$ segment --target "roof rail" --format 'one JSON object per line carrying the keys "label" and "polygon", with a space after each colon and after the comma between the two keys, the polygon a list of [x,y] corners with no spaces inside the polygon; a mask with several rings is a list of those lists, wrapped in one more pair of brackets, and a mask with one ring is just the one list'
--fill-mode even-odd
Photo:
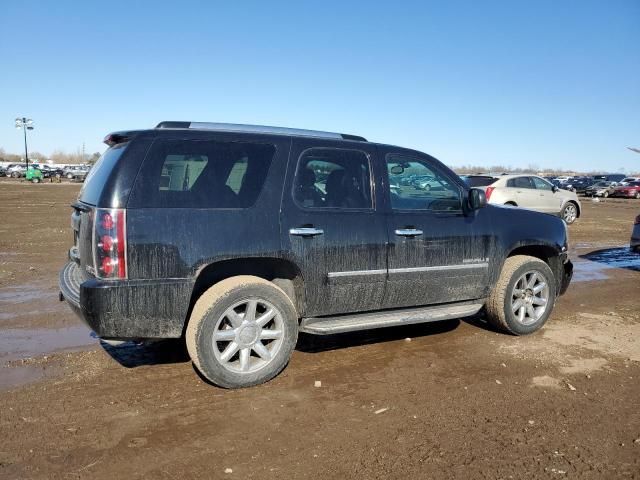
{"label": "roof rail", "polygon": [[211,130],[225,132],[240,132],[251,133],[274,134],[336,139],[366,142],[367,140],[363,137],[355,135],[344,134],[320,131],[281,127],[224,123],[206,122],[163,121],[156,126],[157,129],[186,129]]}

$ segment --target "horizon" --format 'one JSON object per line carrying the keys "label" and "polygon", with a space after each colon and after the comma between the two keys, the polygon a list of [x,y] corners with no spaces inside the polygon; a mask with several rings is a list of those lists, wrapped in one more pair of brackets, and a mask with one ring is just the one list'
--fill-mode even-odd
{"label": "horizon", "polygon": [[87,154],[106,150],[102,140],[110,131],[149,128],[164,120],[208,121],[270,125],[352,133],[376,142],[394,144],[423,151],[456,169],[469,165],[500,165],[577,171],[639,172],[640,156],[627,147],[640,147],[640,86],[640,65],[634,60],[639,39],[640,2],[623,0],[612,6],[594,0],[557,3],[547,0],[530,5],[496,1],[481,4],[459,1],[443,5],[436,2],[383,6],[359,2],[334,8],[282,3],[267,5],[261,3],[215,6],[187,0],[178,6],[168,2],[113,2],[111,10],[127,12],[115,20],[105,20],[101,6],[65,1],[51,3],[35,0],[27,4],[7,3],[0,21],[0,47],[8,73],[0,79],[0,147],[11,153],[24,152],[22,133],[13,127],[15,117],[33,118],[36,128],[28,133],[29,149],[50,156],[55,149],[73,153],[85,144]]}

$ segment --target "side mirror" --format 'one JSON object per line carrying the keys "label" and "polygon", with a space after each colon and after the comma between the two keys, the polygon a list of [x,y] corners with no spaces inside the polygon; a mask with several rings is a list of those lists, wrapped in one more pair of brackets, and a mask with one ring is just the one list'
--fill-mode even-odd
{"label": "side mirror", "polygon": [[559,190],[558,186],[554,185],[552,187],[552,192],[555,193]]}
{"label": "side mirror", "polygon": [[487,202],[485,192],[481,189],[475,188],[469,189],[468,199],[469,205],[472,210],[476,210],[486,206]]}

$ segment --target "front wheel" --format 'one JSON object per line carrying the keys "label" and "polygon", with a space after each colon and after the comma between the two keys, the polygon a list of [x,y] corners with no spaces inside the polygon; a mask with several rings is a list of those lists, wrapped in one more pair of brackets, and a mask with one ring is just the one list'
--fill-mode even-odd
{"label": "front wheel", "polygon": [[636,200],[637,199],[640,199],[640,192],[637,192],[635,195]]}
{"label": "front wheel", "polygon": [[222,281],[210,288],[196,302],[186,330],[186,345],[191,358],[200,373],[216,385],[227,388],[239,388],[261,384],[275,377],[287,365],[297,341],[298,329],[297,313],[291,300],[284,291],[271,282],[252,276],[237,276]]}
{"label": "front wheel", "polygon": [[561,217],[562,217],[566,224],[570,225],[570,224],[574,223],[578,216],[577,212],[577,206],[571,202],[566,204],[561,213]]}
{"label": "front wheel", "polygon": [[603,195],[604,198],[608,198],[609,196],[609,192],[607,191],[605,191]]}
{"label": "front wheel", "polygon": [[487,319],[494,327],[515,335],[524,335],[532,333],[540,329],[548,319],[554,306],[556,295],[556,286],[555,279],[551,270],[545,262],[535,257],[520,255],[516,255],[506,260],[499,278],[486,304]]}
{"label": "front wheel", "polygon": [[40,181],[40,179],[38,178],[33,178],[32,181],[34,183],[39,183]]}

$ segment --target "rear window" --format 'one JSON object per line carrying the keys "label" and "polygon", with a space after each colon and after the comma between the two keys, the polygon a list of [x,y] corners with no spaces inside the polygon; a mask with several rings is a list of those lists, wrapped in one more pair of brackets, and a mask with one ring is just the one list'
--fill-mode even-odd
{"label": "rear window", "polygon": [[467,176],[463,178],[465,182],[469,187],[477,187],[488,186],[494,183],[497,179],[493,177],[483,176]]}
{"label": "rear window", "polygon": [[191,140],[158,140],[153,144],[136,182],[134,204],[139,207],[184,208],[248,208],[255,204],[261,192],[275,152],[275,146],[271,144]]}
{"label": "rear window", "polygon": [[127,147],[128,143],[122,143],[109,148],[98,160],[95,164],[89,171],[79,195],[79,200],[90,205],[97,205],[104,186],[118,160]]}

